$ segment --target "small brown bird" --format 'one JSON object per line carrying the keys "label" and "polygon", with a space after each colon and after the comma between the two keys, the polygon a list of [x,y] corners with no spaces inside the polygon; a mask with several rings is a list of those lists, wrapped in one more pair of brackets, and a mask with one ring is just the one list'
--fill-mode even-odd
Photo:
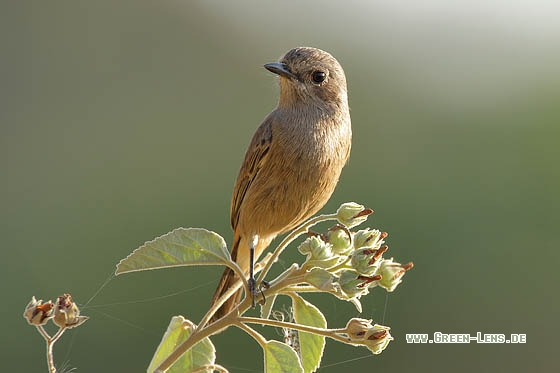
{"label": "small brown bird", "polygon": [[[346,78],[341,65],[328,53],[316,48],[300,47],[291,50],[284,55],[279,62],[269,63],[263,66],[280,77],[280,94],[278,106],[266,117],[253,136],[240,169],[233,192],[230,215],[234,236],[231,256],[249,276],[249,282],[254,297],[253,258],[257,259],[276,236],[291,230],[314,214],[325,205],[333,192],[338,181],[341,171],[349,156],[351,145],[351,123],[348,105]],[[213,298],[213,304],[238,280],[235,273],[228,267],[223,274]],[[242,288],[222,305],[212,319],[217,320],[228,313],[239,303],[242,293]]]}

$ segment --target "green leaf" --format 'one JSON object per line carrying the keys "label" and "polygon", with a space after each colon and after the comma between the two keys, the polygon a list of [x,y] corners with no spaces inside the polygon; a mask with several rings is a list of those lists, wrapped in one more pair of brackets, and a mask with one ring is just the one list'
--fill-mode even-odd
{"label": "green leaf", "polygon": [[224,239],[216,233],[200,228],[178,228],[170,232],[151,241],[147,242],[135,250],[117,265],[116,275],[130,272],[148,270],[179,266],[202,265],[218,265],[230,262],[231,258]]}
{"label": "green leaf", "polygon": [[[299,337],[300,354],[305,373],[316,371],[320,364],[325,346],[325,337],[323,336],[307,332],[298,331]],[[294,318],[296,323],[325,329],[327,326],[327,322],[324,316],[319,309],[301,297],[295,294],[290,294],[293,301]]]}
{"label": "green leaf", "polygon": [[[171,321],[156,351],[148,368],[148,373],[152,373],[171,353],[175,348],[187,339],[195,328],[195,324],[186,319],[182,316],[174,316]],[[215,362],[215,349],[209,338],[205,338],[182,355],[170,368],[166,373],[177,373],[190,372],[198,368],[205,366],[212,366]],[[206,373],[212,373],[212,369],[200,370]]]}
{"label": "green leaf", "polygon": [[291,347],[284,343],[275,340],[271,340],[266,342],[264,347],[265,373],[284,373],[282,372],[291,373],[304,372],[297,354]]}

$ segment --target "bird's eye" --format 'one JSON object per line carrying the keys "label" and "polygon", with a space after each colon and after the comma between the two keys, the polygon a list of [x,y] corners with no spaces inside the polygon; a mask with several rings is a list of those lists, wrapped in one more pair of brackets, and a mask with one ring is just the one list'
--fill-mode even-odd
{"label": "bird's eye", "polygon": [[318,84],[322,83],[326,78],[326,73],[322,71],[314,71],[312,75],[312,79],[313,83]]}

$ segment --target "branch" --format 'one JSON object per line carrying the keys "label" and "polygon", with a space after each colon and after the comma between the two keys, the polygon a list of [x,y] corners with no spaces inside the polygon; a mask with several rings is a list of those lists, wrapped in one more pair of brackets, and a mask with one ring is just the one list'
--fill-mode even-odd
{"label": "branch", "polygon": [[351,343],[350,338],[341,336],[339,333],[345,329],[324,329],[305,325],[282,321],[269,319],[264,319],[253,317],[239,317],[237,321],[244,323],[252,323],[271,326],[280,328],[284,328],[307,332],[331,338],[340,341],[344,343]]}
{"label": "branch", "polygon": [[337,219],[337,214],[327,214],[314,217],[310,219],[305,222],[283,239],[283,240],[275,250],[272,255],[271,259],[265,266],[262,272],[257,280],[257,284],[262,282],[264,278],[269,271],[272,265],[287,246],[288,245],[299,236],[307,232],[310,227],[324,221]]}

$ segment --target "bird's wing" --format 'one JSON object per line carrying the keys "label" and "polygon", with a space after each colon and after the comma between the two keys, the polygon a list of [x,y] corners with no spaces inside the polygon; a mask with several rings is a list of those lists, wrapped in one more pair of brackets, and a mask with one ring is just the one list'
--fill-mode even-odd
{"label": "bird's wing", "polygon": [[252,183],[267,160],[267,156],[272,142],[272,127],[273,121],[268,117],[259,127],[254,134],[247,151],[234,188],[231,204],[230,217],[231,226],[235,231],[238,221],[241,208],[244,198]]}

